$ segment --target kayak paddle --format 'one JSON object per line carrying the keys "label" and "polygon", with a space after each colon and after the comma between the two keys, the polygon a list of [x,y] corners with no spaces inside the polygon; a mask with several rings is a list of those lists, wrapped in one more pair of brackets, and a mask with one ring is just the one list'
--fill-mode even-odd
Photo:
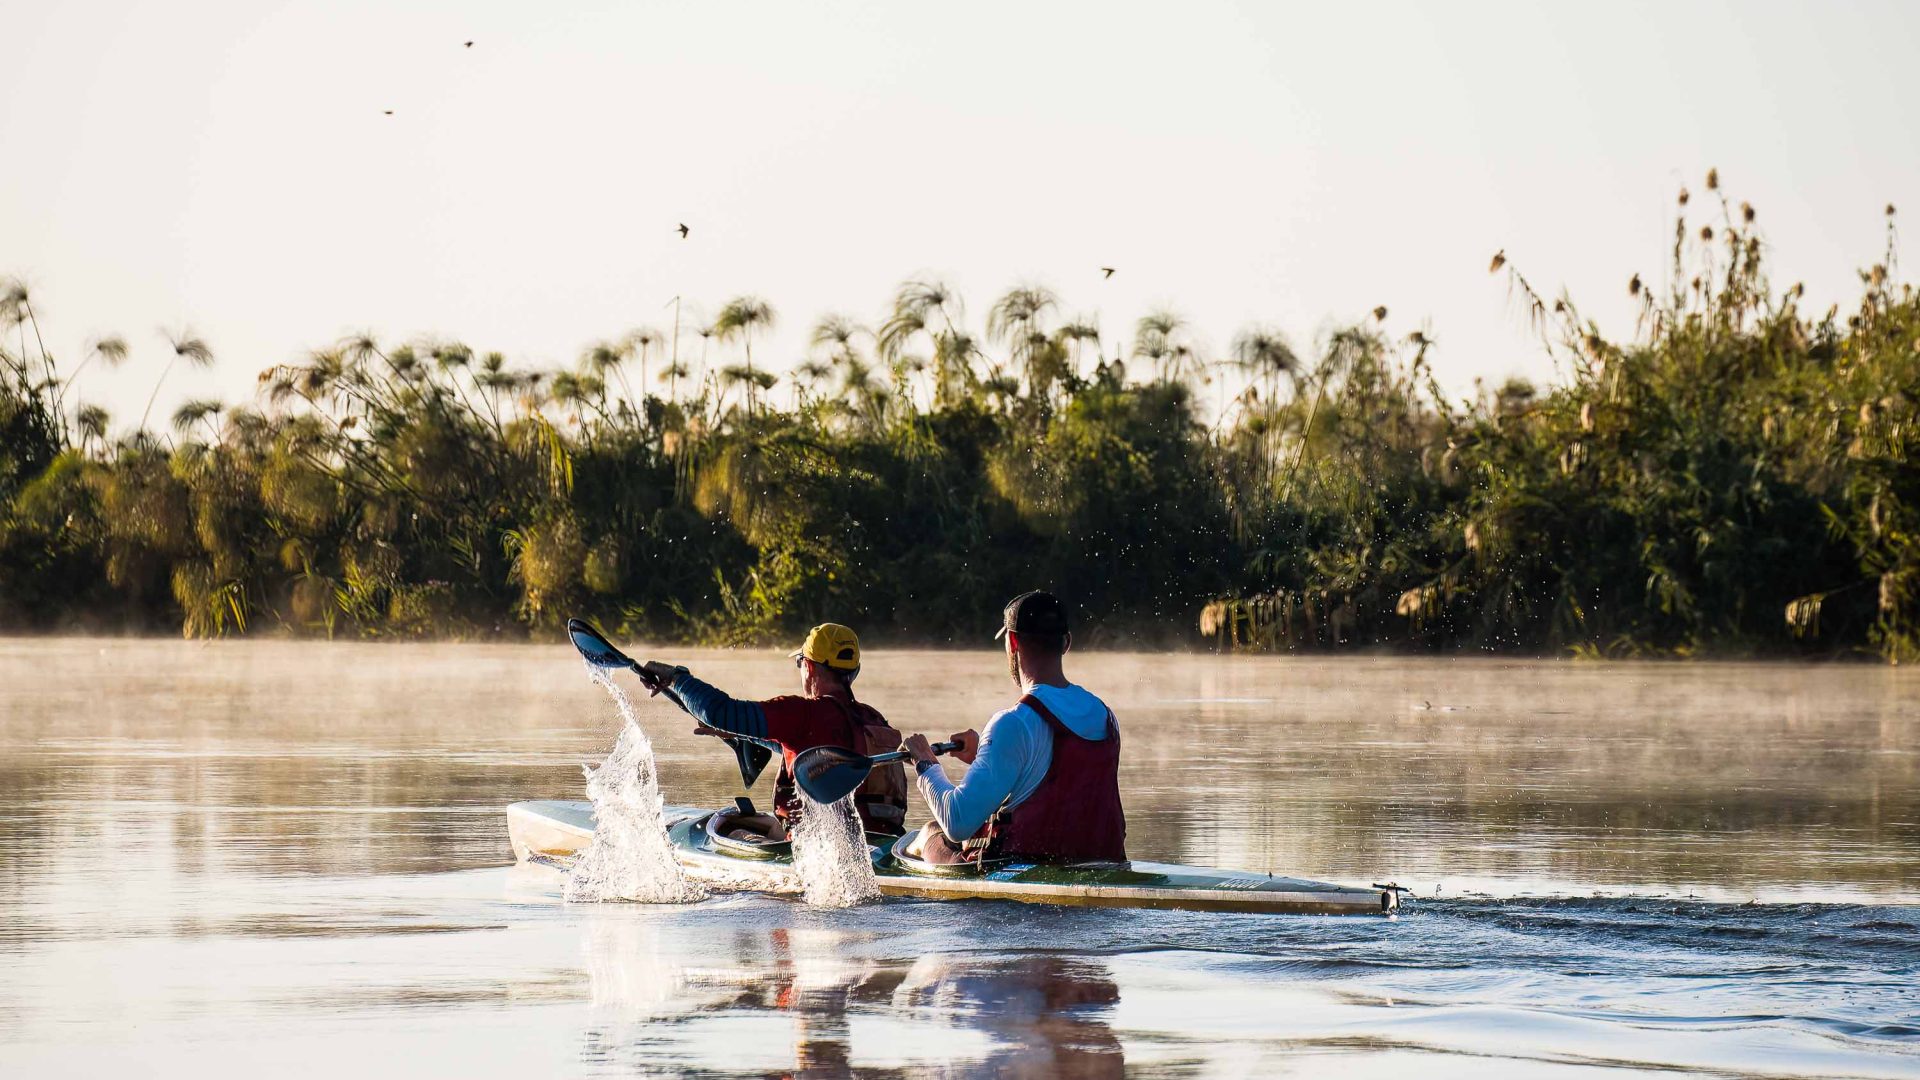
{"label": "kayak paddle", "polygon": [[628,668],[637,673],[650,689],[660,682],[662,673],[648,670],[654,665],[644,665],[627,656],[590,624],[578,618],[569,618],[566,630],[574,646],[589,663],[598,667],[610,669]]}
{"label": "kayak paddle", "polygon": [[[627,656],[584,620],[569,618],[567,632],[573,644],[587,662],[603,669],[632,669],[650,691],[665,696],[684,711],[690,711],[667,684],[671,678],[666,665],[651,662],[643,665]],[[734,750],[744,785],[750,789],[773,758],[774,748],[750,737],[729,734],[724,737]]]}
{"label": "kayak paddle", "polygon": [[[816,802],[827,805],[838,802],[860,786],[875,766],[904,759],[910,756],[908,751],[902,750],[871,756],[861,755],[849,749],[832,746],[817,746],[804,751],[794,758],[792,772],[799,787]],[[933,744],[930,748],[935,754],[945,754],[960,748],[958,741]]]}

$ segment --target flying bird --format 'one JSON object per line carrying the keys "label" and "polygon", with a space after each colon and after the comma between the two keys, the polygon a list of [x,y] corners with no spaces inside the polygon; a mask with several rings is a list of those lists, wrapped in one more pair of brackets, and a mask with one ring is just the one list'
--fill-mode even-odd
{"label": "flying bird", "polygon": [[394,115],[394,110],[388,109],[384,111],[384,115],[390,116]]}
{"label": "flying bird", "polygon": [[463,43],[465,48],[471,48],[474,42],[470,40]]}
{"label": "flying bird", "polygon": [[1103,279],[1112,277],[1116,271],[1116,268],[1110,267],[1101,267],[1104,277]]}
{"label": "flying bird", "polygon": [[690,229],[686,224],[682,223],[678,225],[678,231],[683,239],[687,238],[690,232]]}

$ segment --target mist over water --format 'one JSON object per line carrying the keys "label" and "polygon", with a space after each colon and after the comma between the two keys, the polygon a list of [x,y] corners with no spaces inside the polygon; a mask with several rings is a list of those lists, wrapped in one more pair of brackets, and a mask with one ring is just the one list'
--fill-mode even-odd
{"label": "mist over water", "polygon": [[[0,1076],[415,1076],[420,1061],[469,1077],[894,1073],[899,1074],[1534,1076],[1618,1074],[1920,1076],[1920,684],[1910,670],[1873,667],[1262,658],[1074,653],[1068,673],[1111,702],[1126,733],[1122,784],[1136,856],[1355,882],[1397,880],[1418,892],[1398,919],[1275,917],[883,899],[843,909],[722,890],[691,904],[565,904],[565,874],[510,862],[502,808],[518,798],[587,798],[580,763],[595,760],[617,807],[721,806],[742,792],[731,755],[663,701],[621,701],[583,680],[570,647],[0,640]],[[1010,695],[997,654],[871,651],[860,695],[903,729],[939,736],[984,722]],[[742,697],[788,692],[793,670],[771,650],[671,654]]]}

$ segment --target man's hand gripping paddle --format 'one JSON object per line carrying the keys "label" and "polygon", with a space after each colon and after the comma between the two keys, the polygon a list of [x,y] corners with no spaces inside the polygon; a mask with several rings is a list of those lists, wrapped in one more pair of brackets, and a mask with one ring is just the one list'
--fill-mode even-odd
{"label": "man's hand gripping paddle", "polygon": [[[910,756],[908,751],[902,750],[871,756],[861,755],[849,749],[832,746],[817,746],[797,754],[793,764],[793,773],[798,786],[818,804],[832,804],[847,796],[863,783],[871,769],[880,764],[902,760]],[[930,748],[935,755],[949,753],[961,747],[959,742],[934,743]]]}
{"label": "man's hand gripping paddle", "polygon": [[[603,669],[629,669],[635,672],[651,694],[664,696],[686,712],[686,706],[669,687],[677,669],[654,660],[643,664],[633,660],[612,644],[597,630],[581,619],[571,618],[566,625],[570,640],[588,663]],[[734,748],[744,785],[751,788],[772,759],[774,749],[762,741],[731,734],[722,735]]]}

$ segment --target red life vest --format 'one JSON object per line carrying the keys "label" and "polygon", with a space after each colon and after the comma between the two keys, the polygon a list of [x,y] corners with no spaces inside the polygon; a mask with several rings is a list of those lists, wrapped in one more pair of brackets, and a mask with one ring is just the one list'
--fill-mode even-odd
{"label": "red life vest", "polygon": [[1026,694],[1019,702],[1033,710],[1047,725],[1054,739],[1048,772],[1030,797],[1006,813],[998,826],[988,825],[995,832],[989,853],[1017,860],[1083,861],[1125,861],[1125,819],[1118,786],[1120,735],[1113,713],[1107,712],[1105,738],[1096,741],[1083,738],[1066,726],[1034,694]]}
{"label": "red life vest", "polygon": [[[907,804],[907,784],[903,764],[896,762],[875,767],[853,795],[855,806],[865,831],[897,836],[903,834]],[[903,738],[876,709],[863,703],[823,697],[810,700],[827,703],[838,711],[846,726],[847,738],[840,744],[869,757],[899,749]],[[782,745],[783,760],[774,785],[774,813],[789,824],[797,821],[803,805],[793,778],[792,764],[799,751],[810,748]]]}

